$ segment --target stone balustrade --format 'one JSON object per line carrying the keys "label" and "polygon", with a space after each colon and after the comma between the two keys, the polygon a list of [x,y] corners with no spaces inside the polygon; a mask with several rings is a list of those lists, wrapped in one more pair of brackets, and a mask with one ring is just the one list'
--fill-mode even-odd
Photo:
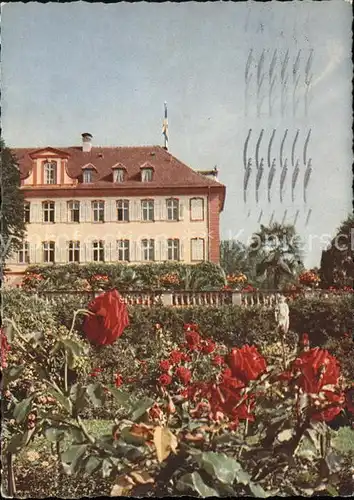
{"label": "stone balustrade", "polygon": [[[270,309],[274,308],[278,300],[279,292],[275,291],[267,291],[245,292],[230,290],[200,291],[157,291],[148,290],[144,291],[129,291],[120,293],[127,305],[135,306],[139,305],[149,307],[156,305],[162,305],[174,307],[182,307],[205,306],[217,307],[227,305],[235,305],[247,308],[256,307],[260,307]],[[96,296],[100,295],[103,291],[71,291],[58,290],[54,291],[42,291],[35,294],[40,297],[44,297],[48,302],[55,301],[55,296],[80,296],[92,299]],[[321,297],[326,298],[340,295],[328,293],[326,290],[314,290],[305,292],[305,296],[312,297]]]}

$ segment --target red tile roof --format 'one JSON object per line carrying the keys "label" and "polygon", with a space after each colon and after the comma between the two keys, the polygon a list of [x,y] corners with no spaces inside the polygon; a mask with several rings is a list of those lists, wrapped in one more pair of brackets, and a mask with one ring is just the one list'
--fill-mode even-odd
{"label": "red tile roof", "polygon": [[[222,184],[195,171],[180,161],[163,148],[159,146],[140,146],[138,147],[92,147],[91,152],[83,152],[81,147],[55,148],[43,148],[37,149],[21,148],[12,150],[18,160],[22,178],[27,178],[32,168],[33,162],[30,155],[50,149],[68,155],[67,171],[70,177],[80,179],[82,172],[82,167],[91,163],[96,167],[97,172],[93,172],[93,187],[106,186],[112,181],[112,187],[118,187],[112,180],[112,167],[122,164],[126,167],[126,179],[123,187],[141,187],[141,168],[145,163],[150,164],[154,167],[154,173],[153,180],[147,184],[151,187],[221,187],[225,188]],[[78,184],[78,189],[85,186]]]}

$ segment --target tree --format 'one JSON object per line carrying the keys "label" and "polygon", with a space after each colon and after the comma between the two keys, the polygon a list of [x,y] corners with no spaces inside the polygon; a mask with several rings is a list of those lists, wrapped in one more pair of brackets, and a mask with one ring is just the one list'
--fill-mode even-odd
{"label": "tree", "polygon": [[354,276],[354,215],[350,215],[342,223],[338,229],[336,235],[332,240],[328,248],[322,252],[320,271],[321,284],[325,288],[331,286],[353,286]]}
{"label": "tree", "polygon": [[250,265],[248,257],[247,247],[242,243],[236,240],[223,240],[220,245],[220,265],[224,270],[226,274],[234,274],[238,272],[242,272],[246,274],[250,269]]}
{"label": "tree", "polygon": [[3,140],[0,140],[1,155],[0,172],[1,196],[1,210],[0,215],[1,237],[1,269],[6,258],[15,250],[19,249],[22,245],[23,239],[25,235],[24,208],[24,196],[20,188],[20,174],[16,159],[11,150],[7,148]]}
{"label": "tree", "polygon": [[278,289],[280,285],[286,282],[291,282],[303,268],[302,255],[299,238],[296,234],[294,226],[290,225],[282,225],[274,222],[271,226],[267,227],[261,225],[259,231],[253,235],[253,240],[249,248],[250,259],[253,258],[255,263],[255,276],[261,279],[268,288]]}

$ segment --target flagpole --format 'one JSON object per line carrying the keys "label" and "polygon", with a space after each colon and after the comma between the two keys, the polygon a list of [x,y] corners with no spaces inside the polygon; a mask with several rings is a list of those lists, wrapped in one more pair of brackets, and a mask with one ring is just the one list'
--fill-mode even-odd
{"label": "flagpole", "polygon": [[164,117],[163,126],[164,144],[164,149],[168,150],[168,122],[167,107],[167,103],[165,100],[164,105]]}

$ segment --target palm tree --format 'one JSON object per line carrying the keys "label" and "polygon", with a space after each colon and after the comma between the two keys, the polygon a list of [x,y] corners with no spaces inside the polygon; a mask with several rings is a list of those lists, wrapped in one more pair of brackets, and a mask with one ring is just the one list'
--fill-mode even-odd
{"label": "palm tree", "polygon": [[341,285],[339,286],[348,285],[353,286],[354,280],[354,248],[352,240],[354,235],[354,215],[349,215],[345,221],[343,221],[337,232],[336,236],[332,241],[328,249],[324,250],[322,253],[320,269],[320,275],[323,286]]}
{"label": "palm tree", "polygon": [[250,262],[248,256],[248,251],[246,245],[236,240],[223,240],[220,245],[220,264],[226,274],[235,274],[241,272],[248,274],[251,268]]}
{"label": "palm tree", "polygon": [[282,225],[276,222],[268,227],[261,225],[259,231],[253,235],[253,240],[249,248],[249,258],[254,262],[254,273],[255,277],[268,287],[278,289],[281,283],[287,281],[292,281],[303,268],[302,257],[299,238],[297,236],[294,226],[290,225]]}

